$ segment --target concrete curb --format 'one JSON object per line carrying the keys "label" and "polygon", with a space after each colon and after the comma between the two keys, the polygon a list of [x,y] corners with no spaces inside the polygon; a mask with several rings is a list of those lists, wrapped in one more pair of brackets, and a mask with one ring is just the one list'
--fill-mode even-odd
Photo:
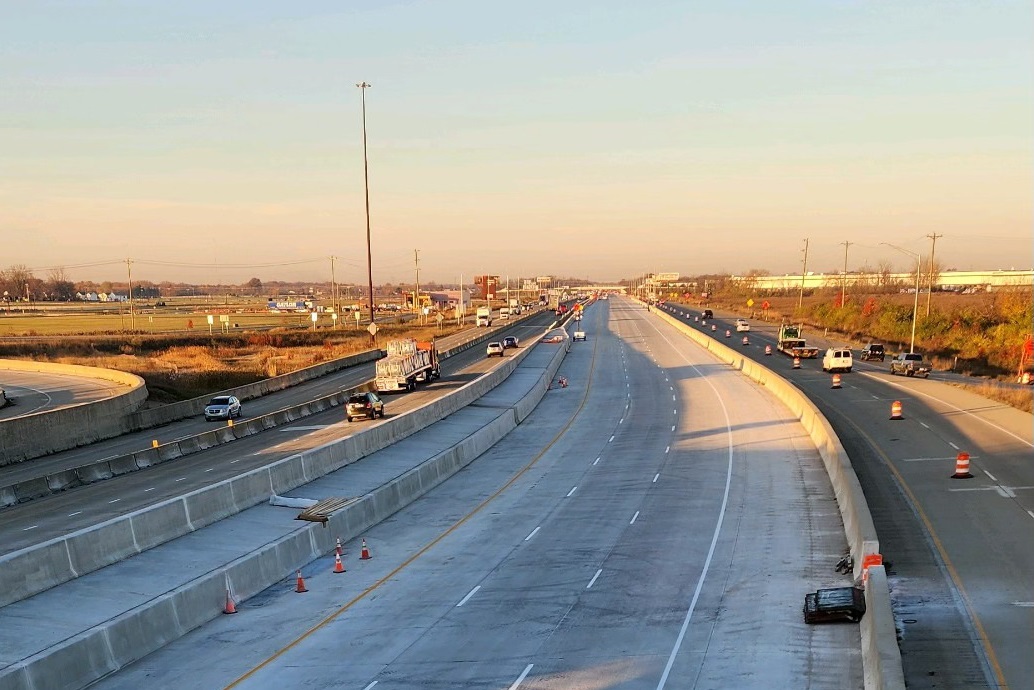
{"label": "concrete curb", "polygon": [[[655,314],[674,326],[696,343],[767,389],[796,415],[818,450],[828,474],[837,500],[854,563],[854,576],[860,577],[864,555],[879,553],[879,542],[870,511],[849,457],[828,421],[815,405],[794,386],[771,370],[705,334],[659,310],[653,310]],[[873,578],[871,566],[866,591],[867,614],[860,621],[864,683],[866,689],[904,690],[905,685],[886,576]]]}

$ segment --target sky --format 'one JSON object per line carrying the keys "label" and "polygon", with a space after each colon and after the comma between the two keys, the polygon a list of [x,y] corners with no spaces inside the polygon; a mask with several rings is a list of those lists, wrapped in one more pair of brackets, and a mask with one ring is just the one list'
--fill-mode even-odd
{"label": "sky", "polygon": [[42,277],[58,266],[72,279],[118,279],[131,258],[135,279],[225,283],[248,280],[329,280],[333,261],[337,280],[366,282],[366,246],[361,89],[365,82],[373,282],[412,282],[418,249],[421,281],[453,282],[486,273],[510,277],[556,275],[611,281],[651,272],[800,274],[806,237],[809,271],[840,271],[847,246],[849,271],[888,262],[904,270],[913,259],[881,242],[928,256],[936,234],[936,259],[944,269],[1026,269],[1034,266],[1034,5],[1027,0],[726,0],[522,2],[365,0],[285,2],[259,0],[99,1],[0,0],[0,268],[25,264]]}

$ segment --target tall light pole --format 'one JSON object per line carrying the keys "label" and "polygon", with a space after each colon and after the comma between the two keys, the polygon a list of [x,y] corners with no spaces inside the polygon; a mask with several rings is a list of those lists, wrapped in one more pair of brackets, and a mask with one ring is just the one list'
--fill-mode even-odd
{"label": "tall light pole", "polygon": [[805,286],[805,281],[807,261],[809,242],[809,238],[806,238],[802,241],[804,242],[803,255],[802,276],[799,296],[798,309],[801,309],[803,304],[803,297]]}
{"label": "tall light pole", "polygon": [[844,267],[842,277],[841,308],[843,308],[846,304],[846,290],[847,274],[848,252],[849,246],[853,243],[846,241],[842,243],[845,247],[844,262]]}
{"label": "tall light pole", "polygon": [[[364,173],[365,203],[367,256],[368,272],[369,304],[370,323],[374,324],[374,293],[372,275],[372,261],[370,219],[367,140],[365,98],[365,90],[372,86],[364,81],[355,85],[361,90],[362,98],[362,129],[363,139]],[[371,338],[376,338],[372,334]]]}
{"label": "tall light pole", "polygon": [[921,253],[916,253],[888,243],[880,243],[913,257],[916,261],[916,284],[914,300],[914,305],[912,317],[911,337],[909,354],[914,353],[915,332],[918,308],[918,300],[920,285],[920,281],[922,262],[922,257]]}
{"label": "tall light pole", "polygon": [[931,303],[933,283],[934,278],[933,275],[936,241],[939,237],[943,237],[943,234],[932,233],[926,236],[932,240],[931,252],[928,264],[928,297],[926,307],[926,316],[929,317],[931,308]]}

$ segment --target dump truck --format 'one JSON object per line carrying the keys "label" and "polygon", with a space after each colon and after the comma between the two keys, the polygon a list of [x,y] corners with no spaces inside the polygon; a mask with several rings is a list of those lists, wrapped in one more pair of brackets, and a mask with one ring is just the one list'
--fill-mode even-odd
{"label": "dump truck", "polygon": [[440,377],[440,368],[438,352],[434,341],[426,342],[419,342],[413,339],[390,340],[386,347],[387,356],[377,361],[375,385],[378,392],[392,392],[414,390],[418,382],[426,382]]}
{"label": "dump truck", "polygon": [[777,348],[782,352],[792,357],[804,358],[818,358],[819,347],[812,347],[808,346],[805,340],[801,335],[803,329],[799,326],[789,325],[784,324],[780,326]]}
{"label": "dump truck", "polygon": [[492,324],[491,309],[488,307],[478,307],[476,313],[476,327],[490,327]]}

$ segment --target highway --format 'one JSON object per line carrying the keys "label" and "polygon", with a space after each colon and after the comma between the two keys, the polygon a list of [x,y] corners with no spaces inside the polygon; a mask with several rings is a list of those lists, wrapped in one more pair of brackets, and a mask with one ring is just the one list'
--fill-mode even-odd
{"label": "highway", "polygon": [[[712,358],[631,300],[614,299],[591,306],[583,323],[589,341],[575,344],[559,370],[570,385],[550,390],[531,416],[469,467],[366,534],[375,553],[371,561],[356,561],[357,544],[347,544],[348,573],[331,574],[332,559],[323,558],[305,567],[309,592],[293,593],[293,578],[243,603],[240,615],[221,617],[96,685],[101,688],[163,687],[188,682],[196,687],[499,688],[861,688],[861,657],[857,625],[807,626],[800,617],[803,594],[819,587],[848,584],[832,567],[847,549],[839,512],[821,460],[799,423],[763,389]],[[376,455],[337,471],[343,484],[357,484],[379,462]]]}
{"label": "highway", "polygon": [[[334,408],[293,423],[133,473],[61,492],[0,511],[0,556],[187,493],[355,432],[365,422],[345,423],[341,408]],[[0,469],[0,479],[22,476],[39,476],[40,467],[73,466],[88,457],[98,458],[147,447],[154,436],[176,438],[209,429],[215,425],[196,419],[189,419],[155,430],[130,434],[82,448]],[[442,378],[411,393],[385,396],[387,418],[418,406],[465,383],[498,362],[485,360],[483,347],[476,346],[442,362]],[[373,364],[359,366],[246,403],[246,416],[269,412],[363,383],[373,377]],[[521,337],[541,333],[554,316],[545,312],[499,333]]]}
{"label": "highway", "polygon": [[7,370],[0,368],[0,384],[11,403],[0,409],[0,421],[33,413],[42,412],[104,399],[125,391],[124,387],[113,382],[100,379],[60,374]]}
{"label": "highway", "polygon": [[[831,389],[831,375],[821,372],[821,360],[802,360],[802,369],[793,371],[789,358],[779,353],[765,357],[763,347],[775,344],[775,327],[752,322],[749,346],[741,349],[792,381],[814,401],[830,421],[849,454],[873,514],[889,576],[905,676],[910,688],[1031,688],[1034,677],[1034,525],[1034,466],[1031,462],[1034,428],[1031,415],[938,381],[936,372],[929,381],[888,375],[888,363],[854,361],[854,372],[842,375],[843,388]],[[973,479],[953,481],[956,454],[963,450],[971,454]],[[717,338],[725,340],[725,329],[733,329],[734,346],[741,347],[731,319],[718,318]],[[679,319],[691,324],[699,310],[670,305]],[[890,404],[896,400],[902,403],[905,420],[889,420]],[[845,343],[817,338],[806,332],[809,344],[825,347]]]}

